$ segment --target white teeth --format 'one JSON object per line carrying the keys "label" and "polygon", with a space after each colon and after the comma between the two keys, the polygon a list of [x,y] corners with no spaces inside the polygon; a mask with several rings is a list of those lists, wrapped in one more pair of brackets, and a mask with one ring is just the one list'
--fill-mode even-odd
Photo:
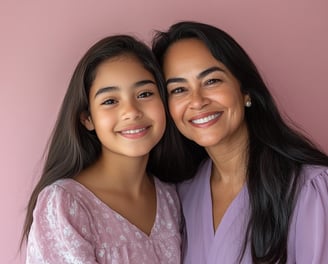
{"label": "white teeth", "polygon": [[219,115],[220,117],[220,113],[215,113],[217,114],[210,115],[206,117],[198,119],[193,120],[190,122],[197,124],[203,124],[208,122],[218,117]]}
{"label": "white teeth", "polygon": [[131,130],[127,130],[120,132],[123,134],[134,134],[139,133],[147,129],[145,128],[141,128],[139,129]]}

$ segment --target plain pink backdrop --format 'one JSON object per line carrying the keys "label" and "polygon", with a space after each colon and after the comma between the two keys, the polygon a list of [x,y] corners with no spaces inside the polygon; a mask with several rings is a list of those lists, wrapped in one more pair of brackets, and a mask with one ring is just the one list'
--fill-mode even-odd
{"label": "plain pink backdrop", "polygon": [[0,225],[0,263],[13,264],[23,263],[24,252],[20,255],[17,251],[28,197],[39,176],[43,151],[56,117],[59,107],[73,70],[79,59],[90,45],[104,36],[117,33],[132,33],[147,41],[151,40],[153,29],[165,29],[171,24],[180,20],[197,20],[218,26],[230,33],[248,52],[255,61],[278,101],[281,110],[293,119],[327,152],[328,148],[328,124],[326,116],[328,112],[328,63],[328,2],[324,0],[206,0],[199,1],[185,0],[129,0],[100,0],[94,1],[88,0],[24,1],[0,0],[0,111],[1,115],[0,144],[0,208],[1,212]]}

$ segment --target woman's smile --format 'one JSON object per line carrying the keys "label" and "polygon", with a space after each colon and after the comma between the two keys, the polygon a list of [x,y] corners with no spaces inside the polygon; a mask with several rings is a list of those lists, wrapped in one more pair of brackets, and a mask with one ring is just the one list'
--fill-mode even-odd
{"label": "woman's smile", "polygon": [[218,121],[220,116],[221,116],[223,112],[218,112],[211,114],[206,114],[205,117],[203,113],[201,116],[193,117],[190,121],[191,124],[196,126],[211,125]]}

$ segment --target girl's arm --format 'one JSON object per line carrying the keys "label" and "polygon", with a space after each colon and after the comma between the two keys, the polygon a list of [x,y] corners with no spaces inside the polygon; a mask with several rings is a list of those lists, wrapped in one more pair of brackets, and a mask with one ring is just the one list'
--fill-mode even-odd
{"label": "girl's arm", "polygon": [[40,263],[59,264],[57,263],[70,264],[93,264],[97,263],[95,255],[95,249],[93,245],[92,226],[89,215],[82,205],[77,202],[72,195],[59,186],[53,185],[43,190],[40,194],[35,208],[33,214],[33,221],[27,243],[27,252],[26,263],[31,264]]}

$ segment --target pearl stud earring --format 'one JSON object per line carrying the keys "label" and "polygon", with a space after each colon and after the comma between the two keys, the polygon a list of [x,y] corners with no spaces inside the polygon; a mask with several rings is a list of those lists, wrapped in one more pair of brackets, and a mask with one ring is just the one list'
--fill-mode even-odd
{"label": "pearl stud earring", "polygon": [[249,108],[250,106],[251,108],[252,104],[251,100],[247,100],[249,101],[246,101],[245,106]]}

